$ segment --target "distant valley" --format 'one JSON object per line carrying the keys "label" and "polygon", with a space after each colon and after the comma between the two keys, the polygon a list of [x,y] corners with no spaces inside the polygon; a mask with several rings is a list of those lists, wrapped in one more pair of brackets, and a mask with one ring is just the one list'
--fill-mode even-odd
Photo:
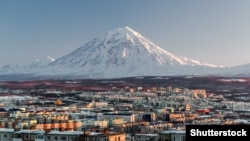
{"label": "distant valley", "polygon": [[154,87],[163,87],[165,88],[170,86],[174,88],[178,88],[199,89],[206,89],[207,93],[211,93],[219,95],[223,95],[226,97],[237,101],[237,98],[241,97],[245,97],[250,99],[250,78],[244,77],[219,77],[215,76],[205,77],[181,76],[160,77],[150,76],[146,77],[132,77],[116,79],[87,79],[65,80],[48,80],[26,81],[6,81],[0,82],[0,88],[5,89],[16,89],[14,90],[23,89],[29,90],[36,89],[34,90],[43,89],[61,90],[70,91],[108,91],[124,89],[125,87],[134,88],[142,87],[145,90]]}

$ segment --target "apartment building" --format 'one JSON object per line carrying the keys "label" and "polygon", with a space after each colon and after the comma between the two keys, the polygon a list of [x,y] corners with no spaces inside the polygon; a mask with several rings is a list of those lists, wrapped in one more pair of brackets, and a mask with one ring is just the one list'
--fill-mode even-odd
{"label": "apartment building", "polygon": [[0,141],[12,141],[13,140],[14,130],[15,129],[5,128],[0,128]]}
{"label": "apartment building", "polygon": [[160,137],[159,136],[159,141],[185,141],[186,136],[186,132],[185,130],[181,130],[173,129],[171,130],[166,130],[158,133]]}
{"label": "apartment building", "polygon": [[27,130],[14,131],[14,129],[0,128],[0,141],[126,141],[126,138],[125,133],[114,132],[108,131],[110,130],[104,130],[103,132],[99,132],[79,131],[49,131],[39,130],[35,130],[25,129]]}
{"label": "apartment building", "polygon": [[131,113],[121,112],[110,112],[112,113],[108,113],[98,114],[97,118],[98,120],[111,119],[123,118],[124,121],[129,123],[131,122],[135,122],[135,114]]}

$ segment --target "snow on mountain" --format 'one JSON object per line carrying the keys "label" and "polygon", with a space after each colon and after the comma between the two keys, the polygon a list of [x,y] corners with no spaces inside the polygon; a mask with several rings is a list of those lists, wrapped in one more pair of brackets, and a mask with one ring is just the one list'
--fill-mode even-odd
{"label": "snow on mountain", "polygon": [[48,65],[50,63],[55,61],[55,59],[49,56],[47,56],[41,59],[38,59],[33,62],[29,65],[29,68],[42,67]]}
{"label": "snow on mountain", "polygon": [[95,38],[83,46],[66,55],[55,60],[47,57],[41,61],[36,61],[27,66],[20,69],[20,67],[15,67],[16,71],[11,70],[14,68],[6,66],[0,69],[0,75],[9,74],[15,74],[28,73],[35,75],[54,77],[81,78],[113,78],[137,76],[145,76],[190,75],[203,75],[212,74],[224,68],[224,67],[202,62],[195,60],[175,55],[161,48],[137,32],[128,27],[123,27],[108,32],[103,36],[99,38]]}
{"label": "snow on mountain", "polygon": [[250,77],[250,63],[247,64],[239,65],[238,66],[228,67],[224,69],[220,73],[216,73],[219,75],[226,76],[231,76],[246,77]]}
{"label": "snow on mountain", "polygon": [[[196,60],[176,56],[171,53],[164,50],[144,37],[139,33],[135,31],[128,27],[123,27],[125,28],[120,28],[107,32],[103,37],[94,39],[83,46],[72,52],[58,59],[49,65],[50,69],[47,75],[51,72],[56,72],[56,74],[61,75],[67,74],[74,75],[79,75],[87,77],[102,78],[134,76],[157,75],[193,74],[192,68],[201,69],[200,73],[204,72],[203,67],[210,68],[219,67],[214,65],[200,62]],[[184,70],[182,69],[187,68]]]}
{"label": "snow on mountain", "polygon": [[14,65],[7,65],[3,66],[0,70],[0,75],[4,75],[17,74],[33,74],[37,72],[37,70],[39,70],[50,63],[54,61],[55,61],[55,59],[49,56],[47,56],[41,59],[38,59],[34,61],[29,64],[21,65],[20,64]]}

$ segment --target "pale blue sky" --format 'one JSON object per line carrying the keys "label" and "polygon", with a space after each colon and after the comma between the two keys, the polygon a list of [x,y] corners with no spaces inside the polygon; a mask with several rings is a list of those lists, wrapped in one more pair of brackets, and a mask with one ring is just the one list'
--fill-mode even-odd
{"label": "pale blue sky", "polygon": [[250,0],[0,0],[0,67],[7,64],[25,64],[47,56],[58,58],[75,50],[94,38],[103,34],[108,31],[121,27],[128,26],[152,41],[164,49],[176,55],[185,57],[217,65],[232,66],[250,63]]}

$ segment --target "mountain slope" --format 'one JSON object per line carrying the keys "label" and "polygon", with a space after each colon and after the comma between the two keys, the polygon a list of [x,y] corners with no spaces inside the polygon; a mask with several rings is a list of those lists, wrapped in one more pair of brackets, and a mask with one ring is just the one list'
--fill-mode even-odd
{"label": "mountain slope", "polygon": [[42,63],[34,63],[21,69],[17,67],[15,70],[8,67],[2,68],[0,71],[0,75],[13,74],[31,74],[35,76],[44,76],[54,78],[60,77],[75,78],[113,78],[137,76],[181,75],[202,75],[212,73],[221,69],[221,67],[191,59],[177,56],[161,48],[147,39],[137,32],[128,27],[120,28],[107,32],[103,37],[94,39],[83,46],[70,53],[55,60]]}

